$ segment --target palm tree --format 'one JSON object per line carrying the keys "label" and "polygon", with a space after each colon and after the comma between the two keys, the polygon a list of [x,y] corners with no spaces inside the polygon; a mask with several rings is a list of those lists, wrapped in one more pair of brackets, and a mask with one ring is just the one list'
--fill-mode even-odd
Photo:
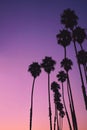
{"label": "palm tree", "polygon": [[[63,120],[65,113],[63,109],[64,108],[62,102],[61,104],[61,100],[58,100],[57,95],[55,99],[56,101],[57,109],[59,112],[59,127],[60,129],[58,130],[62,130],[63,126]],[[62,96],[61,95],[59,92],[59,89],[58,92],[55,94],[60,95],[58,97]],[[58,93],[60,94],[57,94]]]}
{"label": "palm tree", "polygon": [[[55,81],[51,83],[51,90],[52,90],[54,94],[54,98],[55,110],[54,123],[54,130],[56,130],[56,119],[57,121],[57,130],[59,130],[59,124],[58,117],[57,106],[56,102],[58,101],[58,102],[62,101],[60,99],[61,95],[58,91],[57,93],[58,89],[60,89],[59,83],[58,85],[57,82],[56,83]],[[56,101],[56,99],[57,99],[57,100]]]}
{"label": "palm tree", "polygon": [[[54,103],[55,103],[55,118],[54,118],[54,130],[55,130],[56,127],[55,126],[56,126],[56,120],[55,119],[57,119],[57,130],[60,130],[60,129],[62,130],[62,125],[60,121],[60,125],[58,120],[58,112],[57,111],[59,111],[59,117],[63,118],[65,114],[63,110],[63,104],[61,103],[61,99],[60,99],[61,95],[59,91],[60,87],[58,83],[54,81],[54,82],[51,83],[51,90],[54,92]],[[61,121],[62,121],[62,120]]]}
{"label": "palm tree", "polygon": [[68,73],[70,69],[71,71],[72,67],[73,63],[72,63],[71,59],[65,58],[61,61],[61,68],[62,66],[65,70],[67,75],[67,89],[68,95],[70,106],[71,113],[73,125],[74,130],[78,130],[77,121],[75,111],[73,99],[71,88],[70,80],[69,77],[69,73]]}
{"label": "palm tree", "polygon": [[57,63],[50,57],[48,57],[46,56],[42,61],[42,62],[41,66],[48,75],[48,97],[49,107],[49,111],[50,125],[50,130],[52,130],[52,118],[51,115],[52,117],[51,107],[50,94],[50,75],[51,71],[54,71],[55,67],[54,69],[54,65]]}
{"label": "palm tree", "polygon": [[70,45],[71,41],[71,34],[68,30],[62,29],[64,30],[60,31],[60,33],[56,35],[58,43],[59,44],[64,47],[64,57],[66,57],[66,47]]}
{"label": "palm tree", "polygon": [[58,82],[59,80],[62,84],[62,93],[63,102],[64,106],[67,119],[69,126],[70,130],[72,130],[72,126],[71,125],[69,116],[66,105],[64,95],[64,84],[63,84],[66,80],[67,78],[67,74],[63,71],[59,71],[58,75],[57,73]]}
{"label": "palm tree", "polygon": [[79,64],[86,65],[87,59],[87,53],[86,55],[87,52],[84,50],[80,50],[77,55],[77,57]]}
{"label": "palm tree", "polygon": [[76,42],[80,45],[81,49],[82,51],[83,49],[83,45],[82,47],[83,42],[87,39],[87,35],[84,28],[82,28],[79,26],[78,26],[73,30],[72,34],[73,32],[73,37],[75,41]]}
{"label": "palm tree", "polygon": [[67,58],[64,58],[61,62],[61,67],[63,67],[66,71],[67,72],[71,69],[73,68],[71,67],[73,64],[73,63],[70,59],[66,57]]}
{"label": "palm tree", "polygon": [[33,80],[32,88],[31,95],[31,101],[30,114],[30,130],[32,130],[32,123],[33,109],[33,98],[34,86],[36,77],[40,75],[41,71],[41,68],[39,64],[37,63],[39,62],[33,62],[30,66],[29,64],[28,72],[30,72],[34,79]]}
{"label": "palm tree", "polygon": [[61,17],[61,22],[65,27],[66,28],[72,30],[74,29],[74,26],[75,28],[78,23],[78,17],[73,10],[72,10],[68,8],[69,9],[65,9],[62,14]]}

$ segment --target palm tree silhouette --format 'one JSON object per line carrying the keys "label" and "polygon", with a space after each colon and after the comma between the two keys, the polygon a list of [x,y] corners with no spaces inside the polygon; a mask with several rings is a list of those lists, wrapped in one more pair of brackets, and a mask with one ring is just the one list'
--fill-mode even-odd
{"label": "palm tree silhouette", "polygon": [[83,50],[83,46],[82,45],[85,40],[86,38],[87,40],[87,36],[84,28],[82,28],[79,26],[78,26],[73,30],[72,34],[73,32],[73,37],[75,41],[76,42],[80,45],[81,49],[82,50]]}
{"label": "palm tree silhouette", "polygon": [[74,26],[75,28],[78,23],[78,17],[75,13],[74,11],[69,8],[67,9],[65,9],[62,14],[61,17],[61,22],[65,27],[66,28],[72,30],[74,29]]}
{"label": "palm tree silhouette", "polygon": [[[54,123],[54,130],[56,130],[56,119],[57,121],[57,130],[59,130],[59,124],[58,117],[57,106],[56,102],[59,101],[57,102],[61,101],[60,98],[61,96],[59,92],[57,94],[58,89],[60,89],[59,83],[58,85],[57,82],[56,83],[55,81],[51,83],[51,90],[52,90],[54,94],[54,98],[55,110]],[[57,100],[56,101],[56,99],[57,99]]]}
{"label": "palm tree silhouette", "polygon": [[63,67],[66,71],[67,72],[71,69],[73,68],[71,66],[73,65],[73,61],[72,63],[71,59],[67,58],[64,58],[61,62],[61,67]]}
{"label": "palm tree silhouette", "polygon": [[60,124],[59,123],[58,118],[58,114],[57,109],[59,111],[59,115],[62,119],[64,117],[65,113],[63,110],[63,104],[61,102],[61,98],[60,100],[61,95],[59,91],[60,87],[58,83],[54,81],[54,82],[51,83],[51,89],[54,93],[54,98],[55,108],[55,112],[54,125],[54,130],[55,130],[56,126],[55,128],[56,124],[56,118],[57,120],[57,130],[63,129],[61,128],[64,127]]}
{"label": "palm tree silhouette", "polygon": [[50,57],[48,57],[46,56],[42,61],[42,62],[41,66],[48,75],[48,97],[49,107],[49,111],[50,125],[50,130],[52,130],[52,118],[51,115],[52,117],[51,107],[50,94],[50,75],[51,71],[54,71],[55,67],[54,69],[54,65],[57,63]]}
{"label": "palm tree silhouette", "polygon": [[66,47],[70,45],[71,39],[71,34],[68,30],[62,29],[64,30],[61,30],[59,34],[56,35],[58,43],[59,44],[64,47],[64,57],[66,57]]}
{"label": "palm tree silhouette", "polygon": [[37,63],[39,62],[33,62],[30,66],[29,64],[28,72],[30,72],[34,79],[33,80],[32,88],[31,95],[31,101],[30,114],[30,130],[32,130],[32,123],[33,109],[33,98],[34,86],[36,77],[40,75],[41,71],[41,68],[39,64]]}
{"label": "palm tree silhouette", "polygon": [[84,50],[80,50],[77,55],[77,57],[79,64],[86,65],[87,59],[87,53],[86,55],[87,52]]}
{"label": "palm tree silhouette", "polygon": [[72,130],[72,126],[71,125],[69,116],[66,105],[64,95],[64,84],[63,84],[66,80],[67,78],[67,74],[63,71],[59,71],[58,75],[57,73],[58,82],[59,80],[62,84],[62,93],[63,102],[64,106],[67,119],[69,125],[69,129]]}
{"label": "palm tree silhouette", "polygon": [[72,68],[73,63],[72,63],[71,59],[65,58],[61,61],[61,68],[62,66],[65,70],[67,75],[67,89],[69,101],[71,114],[72,118],[73,126],[74,130],[78,130],[77,121],[75,111],[73,99],[71,87],[69,76],[69,72],[68,74],[69,70],[73,69]]}
{"label": "palm tree silhouette", "polygon": [[[62,130],[63,127],[63,118],[64,118],[65,113],[63,109],[64,108],[62,103],[61,103],[61,100],[58,100],[58,97],[61,97],[61,94],[59,93],[59,90],[55,94],[59,96],[56,96],[55,100],[56,100],[57,109],[59,111],[59,130]],[[59,99],[60,99],[60,98]]]}

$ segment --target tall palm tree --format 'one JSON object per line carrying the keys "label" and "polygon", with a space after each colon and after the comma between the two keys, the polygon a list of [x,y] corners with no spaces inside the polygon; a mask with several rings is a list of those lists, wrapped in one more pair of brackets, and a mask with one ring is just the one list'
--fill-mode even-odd
{"label": "tall palm tree", "polygon": [[64,57],[66,57],[66,47],[70,45],[71,41],[71,34],[68,30],[64,29],[62,30],[61,30],[59,34],[56,35],[58,43],[59,44],[64,47]]}
{"label": "tall palm tree", "polygon": [[57,94],[58,89],[60,89],[60,87],[58,83],[54,81],[54,82],[51,83],[51,90],[52,90],[54,94],[54,98],[55,110],[54,123],[54,130],[56,130],[56,120],[57,122],[57,130],[60,130],[59,127],[58,114],[57,110],[57,106],[56,102],[58,101],[58,102],[62,101],[60,99],[61,96],[59,92]]}
{"label": "tall palm tree", "polygon": [[[59,91],[60,87],[58,83],[54,81],[54,82],[51,83],[51,91],[52,89],[54,93],[54,97],[55,109],[55,118],[57,118],[58,121],[58,116],[57,110],[58,112],[59,110],[59,115],[62,119],[63,118],[65,114],[63,110],[63,104],[61,102],[61,98],[60,100],[61,95]],[[61,121],[59,125],[59,120],[58,122],[57,129],[57,130],[61,130],[59,129],[63,130],[62,129],[62,126]],[[54,130],[55,130],[56,119],[55,121],[54,119]]]}
{"label": "tall palm tree", "polygon": [[72,130],[72,126],[71,125],[69,116],[66,105],[64,95],[64,82],[65,82],[67,78],[67,74],[63,71],[59,71],[58,75],[57,73],[58,82],[59,80],[62,84],[62,94],[63,102],[64,106],[67,119],[69,125],[69,129]]}
{"label": "tall palm tree", "polygon": [[41,66],[48,75],[48,99],[49,107],[49,111],[50,125],[50,130],[52,130],[52,118],[51,115],[52,117],[51,107],[50,94],[50,75],[51,71],[54,71],[55,67],[54,69],[54,65],[57,63],[51,58],[53,57],[48,57],[46,56],[42,61],[42,62]]}
{"label": "tall palm tree", "polygon": [[[63,109],[64,108],[62,102],[61,104],[61,100],[58,100],[57,96],[56,96],[55,100],[56,100],[57,109],[59,112],[59,127],[60,129],[58,130],[62,130],[63,126],[63,120],[65,113]],[[61,96],[59,92],[59,91],[55,94],[59,95],[58,97]],[[58,93],[59,94],[57,94],[57,93]]]}
{"label": "tall palm tree", "polygon": [[31,101],[30,114],[30,130],[32,130],[32,123],[33,109],[33,98],[34,88],[35,80],[37,77],[38,76],[39,76],[41,72],[41,68],[39,64],[37,63],[39,62],[33,62],[30,66],[29,64],[28,72],[30,72],[33,77],[33,81],[31,95]]}
{"label": "tall palm tree", "polygon": [[73,63],[72,63],[71,59],[65,58],[61,61],[61,68],[62,66],[65,70],[67,75],[67,89],[68,95],[70,106],[71,113],[73,125],[74,130],[78,130],[77,120],[76,117],[74,105],[73,98],[72,94],[70,81],[69,77],[69,73],[68,73],[70,69],[71,71],[72,67]]}

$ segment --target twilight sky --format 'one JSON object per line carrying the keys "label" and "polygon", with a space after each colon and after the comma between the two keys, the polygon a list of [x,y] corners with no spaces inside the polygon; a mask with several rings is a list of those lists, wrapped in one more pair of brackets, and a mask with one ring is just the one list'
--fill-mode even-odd
{"label": "twilight sky", "polygon": [[[51,75],[51,81],[56,80],[57,82],[56,75],[60,68],[60,62],[63,57],[63,48],[57,44],[56,35],[63,27],[60,22],[60,15],[64,9],[69,8],[74,9],[79,18],[79,23],[82,27],[87,28],[87,18],[86,14],[87,10],[87,3],[83,0],[78,1],[70,0],[40,0],[34,1],[18,0],[10,0],[4,1],[0,1],[0,130],[28,130],[29,124],[30,97],[32,81],[33,79],[27,71],[29,63],[30,65],[34,61],[38,61],[40,64],[42,59],[46,56],[52,56],[53,59],[57,61],[56,69]],[[34,96],[34,103],[33,126],[33,130],[45,130],[49,129],[48,107],[47,86],[47,77],[46,73],[42,70],[41,76],[37,78],[35,87]],[[79,126],[79,130],[87,130],[87,113],[85,109],[81,89],[81,84],[77,66],[75,56],[73,45],[67,48],[69,57],[71,57],[74,63],[73,70],[70,72],[72,87],[73,96],[76,110],[77,119]],[[64,129],[68,130],[68,126],[67,121],[65,116],[64,121]],[[86,46],[87,40],[84,44],[84,47],[87,51],[87,44]],[[65,94],[67,104],[68,106],[67,96]],[[53,103],[52,100],[52,108],[54,108]],[[53,98],[51,92],[51,97],[53,101]],[[66,93],[66,87],[65,90]]]}

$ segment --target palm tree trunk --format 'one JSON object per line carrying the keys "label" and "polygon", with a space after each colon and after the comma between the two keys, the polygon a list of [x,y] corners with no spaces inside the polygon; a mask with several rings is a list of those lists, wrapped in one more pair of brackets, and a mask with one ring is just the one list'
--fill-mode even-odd
{"label": "palm tree trunk", "polygon": [[72,126],[71,125],[70,120],[66,106],[65,102],[64,93],[64,87],[62,82],[62,92],[63,102],[65,110],[66,116],[67,116],[67,120],[69,125],[70,130],[72,130]]}
{"label": "palm tree trunk", "polygon": [[80,44],[81,51],[82,50],[84,50],[82,44]]}
{"label": "palm tree trunk", "polygon": [[86,64],[84,66],[84,70],[86,81],[87,84],[87,75]]}
{"label": "palm tree trunk", "polygon": [[70,94],[71,104],[72,107],[70,108],[72,108],[71,111],[72,118],[74,130],[78,130],[78,128],[76,116],[75,112],[73,99],[72,94],[70,82],[69,77],[68,71],[67,73],[67,79],[69,91]]}
{"label": "palm tree trunk", "polygon": [[[70,109],[71,115],[71,117],[73,117],[73,110],[72,109],[71,98],[69,89],[68,80],[67,82],[67,90],[69,102]],[[72,118],[73,130],[74,128],[74,123],[73,118]]]}
{"label": "palm tree trunk", "polygon": [[50,94],[50,74],[48,72],[48,96],[49,108],[49,112],[50,124],[50,130],[52,130],[52,119],[51,115],[52,117],[51,107]]}
{"label": "palm tree trunk", "polygon": [[56,108],[56,112],[57,122],[57,130],[60,130],[59,125],[58,116],[58,112]]}
{"label": "palm tree trunk", "polygon": [[86,82],[87,84],[87,74],[86,69],[86,65],[83,65],[84,71]]}
{"label": "palm tree trunk", "polygon": [[63,128],[63,117],[62,119],[60,115],[59,117],[59,123],[60,127],[59,125],[59,130],[62,130]]}
{"label": "palm tree trunk", "polygon": [[[64,96],[63,83],[62,84],[62,89],[63,101],[66,114],[69,126],[70,130],[72,130],[72,128],[69,117],[66,107]],[[69,90],[69,87],[67,85],[67,90],[68,94],[69,102],[71,113],[71,114],[73,117],[73,111],[72,113],[73,110],[72,109],[71,98]],[[66,47],[64,47],[64,56],[66,59]],[[74,128],[74,123],[73,118],[72,118],[73,126]]]}
{"label": "palm tree trunk", "polygon": [[64,47],[64,56],[66,59],[66,47]]}
{"label": "palm tree trunk", "polygon": [[[80,74],[80,76],[82,84],[82,89],[84,100],[86,109],[87,111],[87,99],[85,87],[83,78],[80,65],[78,61],[77,59],[77,61]],[[77,58],[77,50],[76,45],[74,40],[74,45],[76,56]]]}
{"label": "palm tree trunk", "polygon": [[[87,74],[86,69],[86,65],[87,64],[83,65],[84,71],[86,82],[87,84]],[[82,44],[80,44],[81,51],[82,50],[84,50]]]}
{"label": "palm tree trunk", "polygon": [[54,130],[56,130],[56,122],[57,117],[56,113],[57,115],[56,110],[56,103],[55,106],[55,111],[54,122]]}
{"label": "palm tree trunk", "polygon": [[30,130],[32,130],[32,122],[33,110],[33,95],[34,89],[35,79],[34,77],[32,87],[31,98],[31,102],[30,115]]}

